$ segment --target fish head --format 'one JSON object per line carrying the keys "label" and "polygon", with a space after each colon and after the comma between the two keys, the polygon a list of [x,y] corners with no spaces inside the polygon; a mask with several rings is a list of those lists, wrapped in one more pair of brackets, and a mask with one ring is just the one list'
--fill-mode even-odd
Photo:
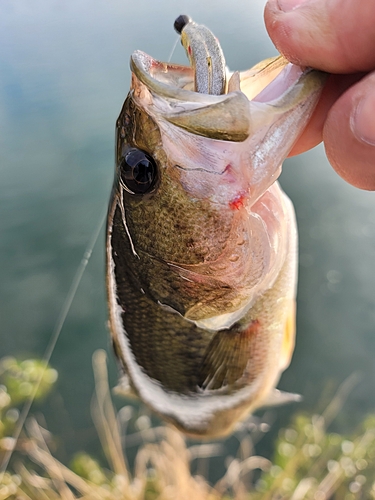
{"label": "fish head", "polygon": [[285,259],[285,244],[286,232],[284,210],[273,187],[281,171],[281,164],[310,117],[324,82],[324,74],[295,66],[280,57],[265,61],[246,72],[232,74],[226,94],[217,96],[192,91],[194,76],[192,68],[157,61],[141,51],[136,51],[131,57],[132,83],[130,91],[117,122],[117,161],[114,197],[119,202],[131,249],[129,254],[134,279],[148,297],[200,326],[213,329],[231,326],[256,298],[273,283]]}

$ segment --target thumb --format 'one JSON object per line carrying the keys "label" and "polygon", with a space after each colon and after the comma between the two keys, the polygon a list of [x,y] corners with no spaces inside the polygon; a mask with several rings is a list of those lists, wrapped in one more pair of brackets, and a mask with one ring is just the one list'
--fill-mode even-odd
{"label": "thumb", "polygon": [[295,64],[309,66],[332,73],[352,73],[371,70],[375,68],[375,0],[319,0],[269,0],[265,9],[265,22],[268,33],[279,51],[289,60]]}
{"label": "thumb", "polygon": [[375,190],[375,123],[374,119],[375,109],[375,71],[355,84],[340,97],[333,105],[329,112],[323,128],[323,138],[327,156],[331,164],[340,176],[353,185],[362,189]]}

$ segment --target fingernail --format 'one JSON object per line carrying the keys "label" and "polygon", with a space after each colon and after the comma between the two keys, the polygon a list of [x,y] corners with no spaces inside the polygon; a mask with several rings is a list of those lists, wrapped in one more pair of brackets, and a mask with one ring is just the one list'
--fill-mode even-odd
{"label": "fingernail", "polygon": [[373,91],[361,98],[356,107],[350,121],[351,128],[354,135],[361,141],[371,145],[375,146],[375,92]]}
{"label": "fingernail", "polygon": [[307,3],[308,0],[277,0],[279,8],[283,11],[286,12],[291,11],[301,6],[302,4]]}

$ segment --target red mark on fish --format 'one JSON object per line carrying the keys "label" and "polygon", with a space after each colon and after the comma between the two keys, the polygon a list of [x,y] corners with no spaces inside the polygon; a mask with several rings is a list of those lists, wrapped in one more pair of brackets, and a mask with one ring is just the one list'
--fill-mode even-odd
{"label": "red mark on fish", "polygon": [[234,199],[229,202],[229,207],[233,210],[238,210],[244,206],[245,195],[243,194],[238,194]]}

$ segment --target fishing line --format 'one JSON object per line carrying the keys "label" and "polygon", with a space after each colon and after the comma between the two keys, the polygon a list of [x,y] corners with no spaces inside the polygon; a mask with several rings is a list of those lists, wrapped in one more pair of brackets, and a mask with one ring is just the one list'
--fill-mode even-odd
{"label": "fishing line", "polygon": [[[37,380],[33,391],[29,397],[25,402],[18,420],[12,437],[7,439],[8,448],[5,453],[0,468],[0,484],[2,481],[24,425],[42,380],[57,342],[82,278],[90,258],[107,215],[107,210],[106,210],[93,234],[87,246],[72,282],[50,338],[50,340],[42,359],[42,370]],[[177,37],[167,61],[170,62],[180,37]]]}
{"label": "fishing line", "polygon": [[180,37],[178,36],[172,48],[172,50],[167,61],[168,62],[170,62],[172,58],[174,52],[176,48],[177,44],[180,39]]}
{"label": "fishing line", "polygon": [[42,359],[43,368],[32,393],[25,402],[18,420],[12,437],[8,438],[9,444],[9,448],[5,453],[3,460],[0,466],[0,484],[1,484],[5,473],[14,450],[16,446],[21,432],[46,370],[58,339],[70,309],[83,275],[88,263],[107,215],[107,209],[100,219],[99,223],[92,235],[85,250],[81,261],[78,267],[64,302],[52,333],[49,342]]}

